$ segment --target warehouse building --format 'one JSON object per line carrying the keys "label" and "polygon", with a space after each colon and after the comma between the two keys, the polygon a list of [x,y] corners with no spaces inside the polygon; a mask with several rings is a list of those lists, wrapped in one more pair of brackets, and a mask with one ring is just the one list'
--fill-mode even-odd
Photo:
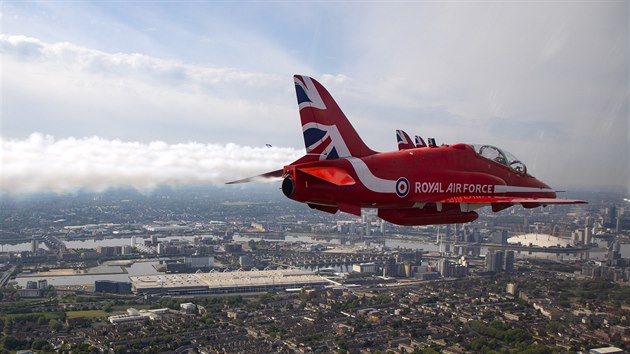
{"label": "warehouse building", "polygon": [[96,280],[95,283],[95,292],[115,293],[120,294],[131,294],[131,284],[127,282],[122,282],[107,280]]}
{"label": "warehouse building", "polygon": [[160,317],[158,316],[168,312],[167,308],[158,309],[150,310],[138,310],[133,308],[129,308],[126,314],[109,316],[108,321],[113,324],[121,323],[126,322],[130,322],[147,320],[154,320]]}
{"label": "warehouse building", "polygon": [[198,273],[192,274],[172,274],[141,276],[129,276],[133,290],[136,294],[167,294],[171,295],[194,294],[221,294],[251,292],[276,291],[307,286],[315,287],[329,285],[329,281],[310,271],[296,269],[272,270]]}

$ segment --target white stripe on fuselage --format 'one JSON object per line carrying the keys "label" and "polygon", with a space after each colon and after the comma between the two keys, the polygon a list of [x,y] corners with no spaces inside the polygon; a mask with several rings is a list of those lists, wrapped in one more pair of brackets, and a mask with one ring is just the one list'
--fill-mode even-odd
{"label": "white stripe on fuselage", "polygon": [[383,179],[376,176],[372,174],[369,168],[364,161],[358,158],[353,157],[344,158],[351,163],[359,179],[364,186],[371,191],[379,193],[395,193],[395,189],[396,181],[392,180]]}

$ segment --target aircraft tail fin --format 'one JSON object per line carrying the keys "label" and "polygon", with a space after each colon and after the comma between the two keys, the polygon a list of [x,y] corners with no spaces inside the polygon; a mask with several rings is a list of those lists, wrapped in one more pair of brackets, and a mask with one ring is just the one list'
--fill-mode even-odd
{"label": "aircraft tail fin", "polygon": [[416,148],[427,147],[427,145],[423,139],[422,137],[416,135],[415,138],[415,146]]}
{"label": "aircraft tail fin", "polygon": [[396,130],[396,135],[398,147],[398,150],[403,150],[415,148],[415,146],[408,134],[402,130]]}
{"label": "aircraft tail fin", "polygon": [[294,75],[294,80],[303,133],[307,154],[316,157],[320,160],[348,157],[362,157],[371,155],[375,153],[362,140],[330,94],[320,83],[310,77],[299,75]]}

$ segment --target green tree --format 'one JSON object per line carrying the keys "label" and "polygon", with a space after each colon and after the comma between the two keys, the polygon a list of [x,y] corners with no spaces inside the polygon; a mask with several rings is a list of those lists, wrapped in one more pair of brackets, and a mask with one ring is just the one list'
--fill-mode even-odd
{"label": "green tree", "polygon": [[49,330],[54,331],[58,331],[60,330],[62,326],[60,321],[56,319],[50,319],[49,322],[48,326]]}
{"label": "green tree", "polygon": [[4,348],[10,350],[14,350],[26,347],[28,343],[26,340],[22,340],[14,337],[12,336],[6,336],[2,338],[2,344]]}
{"label": "green tree", "polygon": [[48,343],[46,340],[39,338],[34,340],[31,346],[31,348],[36,350],[40,350]]}
{"label": "green tree", "polygon": [[5,335],[9,335],[12,333],[13,329],[14,322],[12,318],[7,318],[6,320],[5,318],[3,329]]}

